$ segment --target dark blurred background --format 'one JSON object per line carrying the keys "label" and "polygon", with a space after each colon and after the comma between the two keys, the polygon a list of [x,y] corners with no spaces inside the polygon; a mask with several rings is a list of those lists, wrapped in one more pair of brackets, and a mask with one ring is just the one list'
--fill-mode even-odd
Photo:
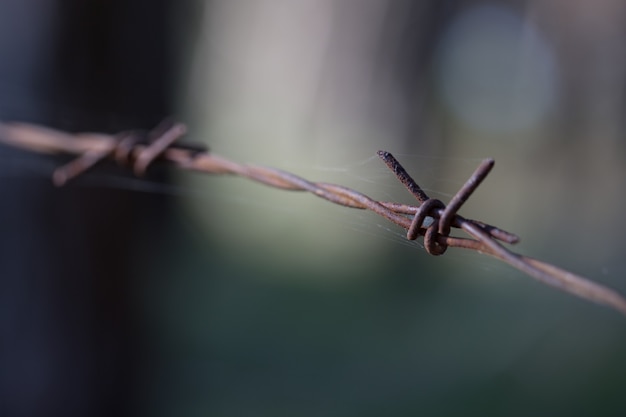
{"label": "dark blurred background", "polygon": [[[335,206],[306,194],[272,190],[241,179],[182,174],[154,166],[146,179],[133,179],[108,163],[59,190],[50,185],[51,170],[68,160],[0,147],[0,415],[206,415],[219,416],[514,415],[621,416],[626,412],[626,321],[617,313],[561,293],[482,255],[452,249],[441,258],[430,258],[419,244],[407,244],[398,229],[371,214]],[[4,0],[0,5],[0,119],[36,122],[64,130],[116,132],[128,128],[150,128],[168,115],[190,124],[190,140],[205,142],[213,151],[239,161],[279,167],[311,179],[347,185],[378,199],[411,202],[410,196],[373,155],[379,148],[393,152],[428,193],[447,201],[484,157],[496,157],[496,170],[462,211],[469,217],[484,220],[522,235],[518,251],[562,266],[626,293],[622,215],[624,211],[626,76],[626,3],[619,0],[583,1],[410,1],[406,0],[112,1]]]}
{"label": "dark blurred background", "polygon": [[[140,363],[145,354],[144,325],[140,323],[132,288],[143,285],[136,260],[141,255],[158,257],[159,240],[165,239],[171,216],[171,204],[159,195],[88,186],[52,187],[47,171],[66,160],[34,156],[2,146],[0,261],[0,316],[2,332],[0,346],[0,416],[69,415],[136,415],[137,391],[144,379]],[[0,3],[0,118],[38,123],[65,130],[115,132],[123,129],[151,127],[174,112],[176,13],[184,11],[185,2],[153,1],[83,1],[11,0]],[[161,180],[167,179],[163,173],[152,176]]]}

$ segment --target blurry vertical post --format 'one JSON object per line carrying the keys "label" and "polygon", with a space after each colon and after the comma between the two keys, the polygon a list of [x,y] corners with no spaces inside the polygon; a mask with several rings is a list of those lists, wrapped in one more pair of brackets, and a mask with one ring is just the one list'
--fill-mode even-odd
{"label": "blurry vertical post", "polygon": [[[161,196],[79,186],[59,193],[50,187],[49,179],[18,175],[0,179],[0,192],[6,199],[0,208],[2,231],[0,235],[0,304],[2,349],[0,355],[0,415],[120,416],[133,414],[131,406],[136,400],[133,390],[140,375],[139,358],[143,357],[139,311],[132,297],[133,291],[143,285],[140,266],[134,261],[142,250],[158,252],[159,242],[166,238],[169,208]],[[151,125],[173,112],[175,67],[173,46],[178,39],[174,34],[176,12],[189,2],[124,0],[89,1],[13,0],[0,2],[0,119],[20,119],[72,130],[111,131]],[[27,158],[21,153],[2,148],[0,157],[10,159]],[[162,231],[158,236],[145,235],[157,223]],[[28,164],[16,164],[16,169],[26,171]]]}

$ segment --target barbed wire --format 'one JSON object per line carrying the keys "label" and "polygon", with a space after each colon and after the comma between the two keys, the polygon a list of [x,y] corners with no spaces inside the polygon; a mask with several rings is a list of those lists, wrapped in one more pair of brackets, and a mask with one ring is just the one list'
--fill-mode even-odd
{"label": "barbed wire", "polygon": [[[69,133],[29,123],[0,122],[0,142],[39,153],[78,155],[75,159],[55,170],[51,178],[56,186],[61,186],[93,167],[102,160],[113,159],[123,166],[131,169],[135,175],[142,176],[155,160],[166,161],[180,169],[215,174],[228,174],[240,176],[276,188],[294,191],[305,191],[336,204],[352,208],[370,210],[406,230],[409,241],[423,235],[425,248],[430,255],[441,255],[450,247],[464,248],[493,256],[544,283],[587,300],[610,307],[626,315],[626,299],[616,291],[573,273],[539,260],[513,252],[501,243],[516,244],[519,236],[483,222],[462,217],[457,212],[494,167],[494,159],[485,159],[469,179],[453,197],[448,205],[427,195],[389,152],[379,151],[378,155],[408,190],[418,201],[419,205],[413,205],[375,200],[357,191],[336,184],[309,181],[292,173],[269,167],[241,164],[212,153],[202,146],[181,144],[178,140],[186,134],[186,125],[167,120],[151,131],[133,130],[112,135],[99,133]],[[469,237],[449,236],[452,228],[462,229]]]}

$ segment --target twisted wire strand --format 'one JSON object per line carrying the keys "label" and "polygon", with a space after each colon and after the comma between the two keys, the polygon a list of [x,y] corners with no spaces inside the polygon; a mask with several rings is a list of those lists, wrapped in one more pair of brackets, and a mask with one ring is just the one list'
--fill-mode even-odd
{"label": "twisted wire strand", "polygon": [[[336,204],[357,209],[368,209],[407,230],[408,240],[423,236],[426,250],[433,255],[441,255],[450,247],[465,248],[490,255],[512,266],[546,284],[588,300],[610,307],[626,315],[626,299],[614,290],[555,266],[511,251],[497,241],[514,244],[520,239],[516,235],[480,221],[466,219],[456,213],[495,165],[492,159],[485,160],[447,205],[438,200],[429,198],[390,153],[382,151],[377,153],[420,204],[410,205],[392,202],[378,201],[349,188],[334,184],[310,181],[289,172],[269,167],[241,164],[208,152],[200,147],[180,144],[175,142],[187,132],[183,124],[166,121],[150,132],[136,131],[124,132],[114,135],[95,133],[72,134],[32,124],[12,122],[0,122],[0,142],[35,152],[75,154],[79,156],[53,172],[53,182],[60,186],[106,159],[113,159],[132,169],[135,175],[141,176],[156,159],[166,161],[181,169],[216,174],[237,175],[276,188],[293,191],[305,191]],[[471,238],[449,236],[451,227],[463,229]],[[432,218],[430,224],[425,223],[428,217]]]}

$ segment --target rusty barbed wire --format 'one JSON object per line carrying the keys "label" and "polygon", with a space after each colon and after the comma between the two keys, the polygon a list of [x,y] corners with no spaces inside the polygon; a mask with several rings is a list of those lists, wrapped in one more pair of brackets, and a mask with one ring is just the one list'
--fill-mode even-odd
{"label": "rusty barbed wire", "polygon": [[[167,120],[151,131],[134,130],[111,135],[99,133],[83,133],[73,134],[33,124],[13,122],[0,122],[0,142],[40,153],[60,153],[78,155],[75,159],[55,170],[52,179],[55,185],[61,186],[93,167],[102,160],[113,159],[123,166],[131,168],[135,175],[142,176],[155,160],[166,161],[181,169],[214,174],[228,174],[240,176],[276,188],[294,191],[305,191],[336,204],[352,208],[370,210],[406,230],[409,241],[424,235],[424,246],[428,253],[436,256],[441,255],[450,247],[464,248],[493,256],[544,283],[587,300],[610,307],[626,315],[626,299],[616,291],[578,275],[539,260],[513,252],[499,242],[514,244],[520,240],[516,235],[483,222],[462,217],[457,212],[494,167],[494,159],[484,160],[447,206],[441,201],[428,196],[389,152],[379,150],[378,155],[420,204],[415,205],[378,201],[354,190],[336,184],[309,181],[292,173],[269,167],[240,164],[209,152],[202,146],[186,145],[177,141],[187,132],[186,125]],[[470,238],[450,236],[451,228],[463,229]]]}

